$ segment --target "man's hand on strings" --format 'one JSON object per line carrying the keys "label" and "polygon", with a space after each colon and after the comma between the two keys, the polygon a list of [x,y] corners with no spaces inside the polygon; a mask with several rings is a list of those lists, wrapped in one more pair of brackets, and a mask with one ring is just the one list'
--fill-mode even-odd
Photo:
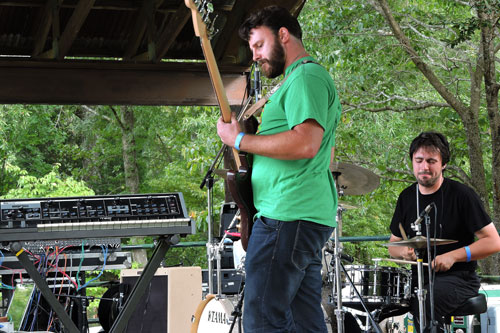
{"label": "man's hand on strings", "polygon": [[237,135],[242,131],[239,123],[238,122],[234,113],[231,113],[231,122],[227,124],[221,116],[217,123],[217,132],[223,143],[233,148]]}

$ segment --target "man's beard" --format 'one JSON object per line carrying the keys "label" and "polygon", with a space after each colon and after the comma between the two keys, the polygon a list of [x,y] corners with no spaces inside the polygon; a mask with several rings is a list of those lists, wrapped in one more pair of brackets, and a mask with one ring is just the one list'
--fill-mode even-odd
{"label": "man's beard", "polygon": [[430,178],[424,179],[417,177],[417,181],[419,185],[430,188],[431,187],[435,185],[438,181],[440,177],[440,175],[435,176],[437,177],[432,177],[432,175],[426,174],[424,174],[430,176]]}
{"label": "man's beard", "polygon": [[[284,73],[285,61],[285,54],[284,49],[276,37],[274,44],[271,56],[268,60],[261,61],[261,68],[264,74],[268,78],[274,78]],[[262,66],[262,63],[267,63],[268,65],[267,70]]]}

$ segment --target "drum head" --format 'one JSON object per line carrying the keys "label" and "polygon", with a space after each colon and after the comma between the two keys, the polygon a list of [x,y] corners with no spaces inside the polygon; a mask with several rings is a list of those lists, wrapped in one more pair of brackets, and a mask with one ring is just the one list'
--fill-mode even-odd
{"label": "drum head", "polygon": [[202,300],[205,304],[202,310],[194,332],[201,333],[225,333],[229,332],[231,326],[232,320],[231,314],[234,309],[234,307],[230,300],[226,299],[218,299],[214,297],[207,302]]}

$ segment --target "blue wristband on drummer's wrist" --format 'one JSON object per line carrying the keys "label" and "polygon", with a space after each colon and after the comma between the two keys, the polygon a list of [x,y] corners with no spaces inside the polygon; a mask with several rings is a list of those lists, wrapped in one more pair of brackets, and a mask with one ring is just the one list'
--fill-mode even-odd
{"label": "blue wristband on drummer's wrist", "polygon": [[236,148],[239,152],[240,148],[240,144],[242,139],[245,134],[244,132],[240,132],[237,136],[235,140],[234,146],[235,150]]}
{"label": "blue wristband on drummer's wrist", "polygon": [[466,252],[467,258],[466,257],[466,262],[470,262],[471,260],[471,252],[469,246],[465,246],[464,248]]}

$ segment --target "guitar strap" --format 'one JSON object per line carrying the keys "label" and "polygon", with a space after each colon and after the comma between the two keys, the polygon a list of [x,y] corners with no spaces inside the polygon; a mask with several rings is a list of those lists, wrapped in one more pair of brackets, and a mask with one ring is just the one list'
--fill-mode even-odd
{"label": "guitar strap", "polygon": [[309,59],[306,59],[301,62],[299,66],[295,67],[281,82],[274,87],[273,88],[266,96],[262,98],[254,104],[249,108],[243,112],[242,119],[247,120],[265,105],[270,97],[278,90],[292,73],[298,68],[302,65],[309,63],[314,63],[319,65],[318,63],[314,61]]}

